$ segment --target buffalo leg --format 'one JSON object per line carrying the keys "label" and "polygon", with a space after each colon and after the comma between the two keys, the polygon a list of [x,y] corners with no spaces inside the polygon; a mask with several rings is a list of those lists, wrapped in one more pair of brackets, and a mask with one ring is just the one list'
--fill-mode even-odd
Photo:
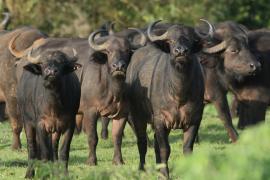
{"label": "buffalo leg", "polygon": [[121,149],[123,135],[124,127],[125,129],[126,119],[124,118],[122,118],[117,120],[113,119],[112,126],[112,135],[114,146],[114,151],[113,164],[118,165],[120,165],[124,163],[123,161]]}
{"label": "buffalo leg", "polygon": [[80,133],[82,128],[83,116],[84,116],[83,113],[79,112],[76,116],[76,123],[75,134],[79,134]]}
{"label": "buffalo leg", "polygon": [[25,131],[27,140],[28,158],[28,167],[26,173],[25,178],[31,178],[33,177],[35,172],[34,171],[34,160],[37,159],[37,150],[36,137],[36,133],[34,128],[27,124],[25,124]]}
{"label": "buffalo leg", "polygon": [[232,123],[232,119],[231,117],[229,108],[227,99],[225,95],[222,95],[222,97],[213,102],[215,107],[216,108],[220,118],[221,119],[228,134],[232,142],[236,142],[238,138],[238,134]]}
{"label": "buffalo leg", "polygon": [[193,147],[198,131],[200,125],[199,124],[197,125],[192,125],[187,129],[184,130],[184,137],[183,148],[183,152],[184,154],[188,154],[192,153],[193,149]]}
{"label": "buffalo leg", "polygon": [[258,124],[259,123],[264,121],[265,119],[267,107],[267,104],[263,102],[253,101],[242,101],[240,102],[239,103],[239,118],[238,127],[239,129],[243,129],[246,127]]}
{"label": "buffalo leg", "polygon": [[238,116],[238,110],[239,112],[238,107],[238,101],[235,96],[234,96],[232,100],[231,107],[230,106],[230,111],[232,118],[234,118]]}
{"label": "buffalo leg", "polygon": [[52,160],[53,158],[53,152],[51,140],[52,137],[44,130],[46,129],[40,128],[38,126],[37,131],[37,133],[39,141],[40,148],[41,154],[40,153],[41,159],[41,160],[45,161],[45,162],[49,160]]}
{"label": "buffalo leg", "polygon": [[156,163],[159,164],[161,163],[165,165],[165,167],[160,168],[160,172],[167,178],[169,178],[168,161],[170,154],[170,146],[168,140],[168,136],[170,132],[169,130],[164,127],[164,125],[155,125],[155,133],[154,137],[155,141],[155,147]]}
{"label": "buffalo leg", "polygon": [[3,122],[5,119],[5,102],[0,102],[0,122]]}
{"label": "buffalo leg", "polygon": [[110,120],[110,119],[106,117],[102,117],[101,119],[102,127],[101,134],[101,138],[105,140],[108,139],[108,127]]}
{"label": "buffalo leg", "polygon": [[136,121],[133,121],[134,130],[137,138],[137,144],[140,157],[139,170],[144,170],[145,161],[145,157],[147,152],[147,135],[146,131],[147,127],[147,122],[145,121],[140,121],[138,122],[136,118]]}
{"label": "buffalo leg", "polygon": [[58,152],[59,142],[61,134],[57,132],[56,132],[52,134],[52,141],[53,155],[53,159],[54,161],[58,160]]}
{"label": "buffalo leg", "polygon": [[7,104],[6,105],[10,120],[13,133],[13,140],[12,149],[17,150],[21,148],[20,134],[22,130],[23,126],[22,121],[18,118],[17,113],[17,106],[16,99],[12,97],[7,101],[6,100]]}
{"label": "buffalo leg", "polygon": [[70,149],[70,145],[73,137],[75,126],[75,117],[74,119],[74,124],[73,122],[68,130],[67,128],[67,130],[64,134],[63,138],[63,142],[61,146],[60,153],[60,160],[65,163],[65,167],[67,172],[68,166],[69,155]]}
{"label": "buffalo leg", "polygon": [[89,155],[86,163],[92,166],[93,165],[97,165],[96,149],[98,142],[97,127],[97,123],[98,117],[96,112],[94,111],[90,111],[90,110],[84,114],[83,125],[85,131],[87,135],[88,141],[89,151]]}

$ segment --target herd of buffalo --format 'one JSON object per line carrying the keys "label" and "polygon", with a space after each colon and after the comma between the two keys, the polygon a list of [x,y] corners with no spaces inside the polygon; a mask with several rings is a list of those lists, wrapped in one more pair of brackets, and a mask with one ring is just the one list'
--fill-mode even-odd
{"label": "herd of buffalo", "polygon": [[[151,124],[154,134],[154,146],[157,164],[162,163],[166,165],[159,170],[165,177],[169,178],[168,161],[170,154],[170,148],[168,137],[172,129],[183,129],[183,151],[185,155],[193,152],[193,145],[197,137],[205,104],[213,103],[231,141],[236,142],[238,138],[238,134],[232,123],[232,115],[238,114],[239,118],[238,128],[242,129],[265,120],[266,110],[270,100],[270,30],[265,29],[249,30],[243,25],[230,21],[223,22],[213,25],[203,18],[200,26],[193,27],[182,24],[154,22],[143,28],[133,28],[125,29],[119,32],[114,32],[114,24],[110,23],[91,33],[89,38],[59,38],[49,37],[37,29],[29,27],[22,27],[10,31],[4,30],[9,22],[9,15],[5,13],[6,17],[1,24],[0,39],[0,102],[5,104],[7,113],[10,119],[13,135],[12,149],[21,149],[20,134],[24,126],[27,139],[28,155],[28,167],[26,173],[26,179],[34,176],[34,160],[57,160],[64,161],[67,170],[70,146],[75,129],[82,130],[86,133],[89,147],[89,155],[87,161],[89,165],[97,165],[96,148],[98,142],[97,121],[101,116],[104,126],[102,137],[106,137],[108,120],[112,120],[112,136],[114,147],[113,163],[117,165],[124,163],[122,157],[121,148],[123,133],[126,122],[131,126],[137,138],[137,144],[140,158],[139,169],[144,169],[147,146],[147,124]],[[227,97],[228,91],[234,95],[233,108],[229,108]],[[58,146],[61,134],[63,138],[63,142],[58,152]]]}

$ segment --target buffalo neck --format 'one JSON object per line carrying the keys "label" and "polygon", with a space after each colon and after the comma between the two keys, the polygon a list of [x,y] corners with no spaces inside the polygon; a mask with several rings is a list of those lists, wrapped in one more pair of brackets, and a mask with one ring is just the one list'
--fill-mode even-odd
{"label": "buffalo neck", "polygon": [[46,94],[45,99],[47,103],[46,104],[50,107],[54,109],[61,109],[64,105],[62,101],[62,97],[61,93],[62,87],[62,80],[58,79],[60,80],[58,80],[54,82],[48,87],[49,86],[44,86],[45,94]]}
{"label": "buffalo neck", "polygon": [[170,63],[167,63],[166,70],[168,73],[165,77],[165,81],[164,82],[167,87],[167,88],[164,89],[168,89],[170,94],[175,96],[181,96],[184,94],[186,94],[186,91],[190,88],[188,88],[190,85],[190,81],[187,80],[191,78],[192,67],[193,65],[193,59],[188,59],[188,61],[184,64],[180,65],[179,63],[178,65],[173,63],[174,59],[173,61],[172,59]]}

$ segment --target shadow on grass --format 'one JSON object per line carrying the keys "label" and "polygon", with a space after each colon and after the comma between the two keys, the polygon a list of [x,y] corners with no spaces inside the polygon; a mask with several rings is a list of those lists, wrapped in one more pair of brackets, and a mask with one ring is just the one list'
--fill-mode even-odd
{"label": "shadow on grass", "polygon": [[71,155],[69,161],[69,165],[86,164],[86,161],[88,157],[87,155],[89,154],[86,154],[82,156],[75,155]]}
{"label": "shadow on grass", "polygon": [[27,164],[27,160],[26,160],[14,159],[16,160],[1,161],[0,162],[0,166],[7,167],[27,167],[28,163]]}
{"label": "shadow on grass", "polygon": [[[88,158],[88,153],[82,156],[75,155],[71,155],[69,161],[69,165],[75,165],[73,166],[80,164],[78,165],[84,164],[82,165],[86,165],[88,166],[86,163],[86,162]],[[105,159],[101,157],[100,158],[97,154],[97,162],[99,167],[99,164],[110,161],[112,161],[113,157],[112,155],[111,159],[109,156],[109,159]],[[91,166],[94,167],[96,166]],[[90,164],[89,166],[90,167]]]}
{"label": "shadow on grass", "polygon": [[0,150],[5,149],[3,148],[11,147],[11,144],[9,143],[5,144],[0,145]]}
{"label": "shadow on grass", "polygon": [[228,136],[224,128],[225,127],[223,127],[219,125],[209,125],[204,128],[199,130],[199,134],[200,142],[201,142],[205,141],[211,143],[222,143],[227,144],[229,143]]}
{"label": "shadow on grass", "polygon": [[[223,127],[219,125],[209,125],[203,128],[200,128],[198,133],[199,135],[199,143],[203,142],[216,143],[221,143],[228,144],[229,142],[227,134],[224,128],[225,127]],[[181,129],[175,131],[179,131],[182,133],[171,133],[169,137],[169,142],[172,143],[179,143],[183,141],[183,134]]]}

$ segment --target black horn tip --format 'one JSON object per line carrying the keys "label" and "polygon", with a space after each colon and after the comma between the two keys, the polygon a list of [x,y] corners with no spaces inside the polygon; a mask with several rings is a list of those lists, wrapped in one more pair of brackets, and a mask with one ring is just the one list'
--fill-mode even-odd
{"label": "black horn tip", "polygon": [[90,47],[97,51],[104,50],[105,46],[106,48],[105,43],[100,45],[97,45],[94,40],[96,35],[100,33],[105,32],[107,33],[109,31],[103,30],[97,30],[99,31],[94,31],[94,32],[90,34],[88,40]]}
{"label": "black horn tip", "polygon": [[130,27],[127,29],[133,30],[140,34],[141,36],[140,45],[143,46],[146,44],[147,40],[146,36],[145,35],[141,30],[137,28]]}
{"label": "black horn tip", "polygon": [[148,26],[147,31],[147,35],[149,39],[153,42],[153,41],[162,40],[166,39],[167,37],[167,31],[162,35],[159,36],[152,34],[152,30],[154,26],[158,23],[162,21],[163,20],[158,20],[153,22]]}

